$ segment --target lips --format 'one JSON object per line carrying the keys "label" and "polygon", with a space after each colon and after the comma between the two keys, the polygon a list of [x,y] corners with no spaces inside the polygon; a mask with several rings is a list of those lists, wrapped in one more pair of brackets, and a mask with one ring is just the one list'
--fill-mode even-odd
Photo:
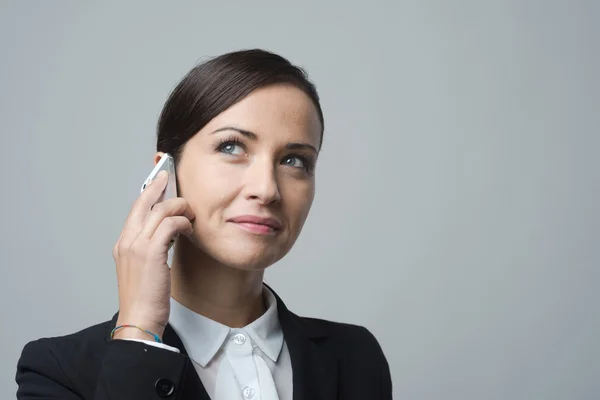
{"label": "lips", "polygon": [[257,231],[257,233],[267,233],[277,231],[282,229],[282,225],[277,219],[270,217],[263,217],[251,215],[244,215],[229,219],[228,221],[238,224],[243,227],[248,228],[253,231]]}

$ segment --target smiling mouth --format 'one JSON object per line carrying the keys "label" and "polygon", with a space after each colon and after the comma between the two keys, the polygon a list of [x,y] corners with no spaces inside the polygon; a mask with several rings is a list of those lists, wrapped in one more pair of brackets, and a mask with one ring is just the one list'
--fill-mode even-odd
{"label": "smiling mouth", "polygon": [[269,226],[260,224],[245,222],[237,223],[239,222],[233,222],[234,224],[242,229],[255,234],[264,235],[271,235],[276,234],[277,230]]}
{"label": "smiling mouth", "polygon": [[267,218],[249,215],[229,219],[228,222],[234,223],[237,226],[245,231],[260,235],[273,235],[281,230],[282,224],[277,220],[273,218]]}

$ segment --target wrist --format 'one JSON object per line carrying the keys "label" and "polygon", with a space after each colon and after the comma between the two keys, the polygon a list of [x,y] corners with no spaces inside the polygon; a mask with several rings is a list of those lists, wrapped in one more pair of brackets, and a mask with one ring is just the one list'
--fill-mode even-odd
{"label": "wrist", "polygon": [[164,332],[164,327],[151,324],[147,324],[125,323],[117,322],[115,329],[112,333],[112,339],[137,339],[161,342]]}

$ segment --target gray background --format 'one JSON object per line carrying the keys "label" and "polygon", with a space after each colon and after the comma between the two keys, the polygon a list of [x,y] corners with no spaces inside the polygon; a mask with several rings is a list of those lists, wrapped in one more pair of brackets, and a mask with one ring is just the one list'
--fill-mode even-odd
{"label": "gray background", "polygon": [[377,336],[389,360],[397,399],[596,399],[600,397],[599,242],[600,213],[599,134],[600,8],[596,1],[428,1],[357,3],[337,1],[323,3],[243,2],[104,2],[93,5],[72,1],[0,2],[0,111],[3,167],[0,234],[2,239],[0,398],[15,398],[14,367],[24,343],[42,336],[63,335],[110,318],[117,309],[116,280],[111,250],[139,187],[152,165],[157,117],[169,91],[195,63],[230,50],[253,47],[268,48],[307,68],[322,95],[327,131],[317,171],[317,198],[305,229],[292,253],[267,273],[267,278],[292,309],[301,314],[366,325]]}

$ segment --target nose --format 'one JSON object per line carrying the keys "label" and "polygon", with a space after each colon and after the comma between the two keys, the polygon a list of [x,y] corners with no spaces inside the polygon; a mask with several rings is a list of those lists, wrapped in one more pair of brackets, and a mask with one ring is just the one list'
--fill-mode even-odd
{"label": "nose", "polygon": [[244,197],[248,200],[253,200],[257,201],[262,205],[267,205],[281,200],[278,182],[277,181],[276,170],[273,166],[273,163],[268,160],[261,161],[257,160],[246,170],[246,175],[244,191]]}

